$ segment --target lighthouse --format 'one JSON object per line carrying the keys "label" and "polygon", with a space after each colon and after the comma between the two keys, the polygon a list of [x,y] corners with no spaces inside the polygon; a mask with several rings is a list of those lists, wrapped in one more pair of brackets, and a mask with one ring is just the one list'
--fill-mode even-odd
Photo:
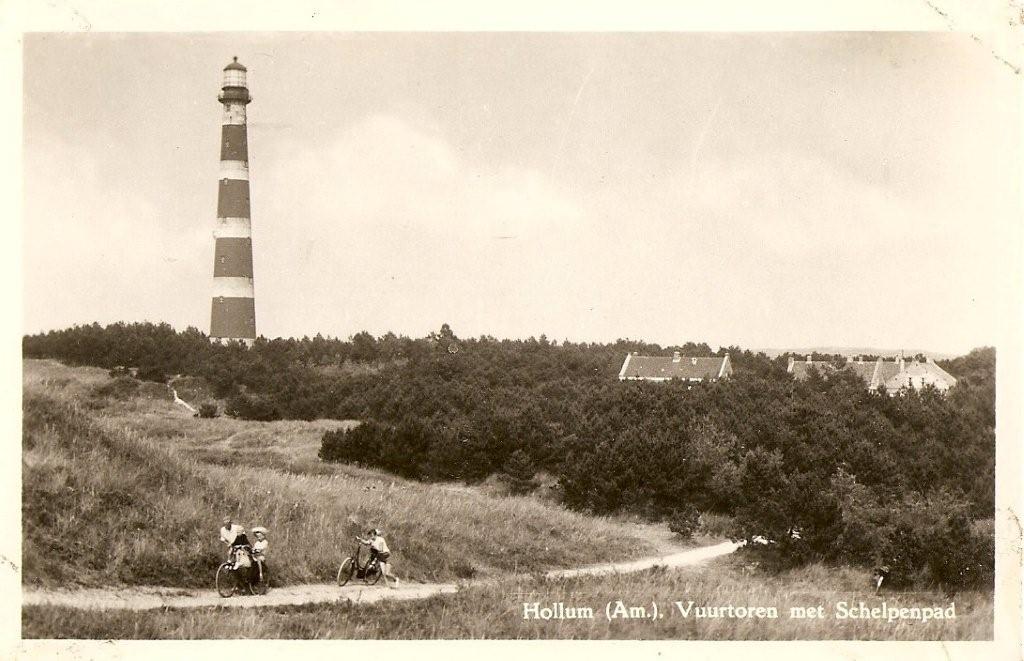
{"label": "lighthouse", "polygon": [[250,347],[256,338],[249,178],[246,117],[246,107],[251,101],[246,81],[247,69],[235,59],[223,69],[223,83],[218,98],[223,108],[217,218],[215,236],[215,255],[210,338],[215,342],[241,341]]}

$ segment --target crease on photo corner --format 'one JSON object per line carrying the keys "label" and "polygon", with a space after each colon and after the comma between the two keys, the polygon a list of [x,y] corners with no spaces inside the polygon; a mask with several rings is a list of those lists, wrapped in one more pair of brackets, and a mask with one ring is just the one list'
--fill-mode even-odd
{"label": "crease on photo corner", "polygon": [[[1016,75],[1020,75],[1022,70],[1021,66],[1012,62],[1005,56],[1001,54],[977,33],[970,32],[971,39],[980,46],[988,50],[991,56],[997,61],[1005,65]],[[961,25],[959,21],[951,16],[949,12],[942,9],[932,0],[923,0],[924,4],[928,6],[933,12],[942,18],[950,31],[963,31],[967,26]],[[1024,7],[1016,6],[1011,2],[1007,2],[1011,16],[1008,22],[1011,27],[1019,29],[1024,23]],[[1016,15],[1012,13],[1015,9]]]}
{"label": "crease on photo corner", "polygon": [[[90,32],[93,28],[92,22],[80,11],[73,6],[70,2],[57,0],[51,0],[47,3],[54,9],[62,9],[68,11],[68,17],[75,25],[79,30],[86,32]],[[56,7],[59,3],[60,7]]]}

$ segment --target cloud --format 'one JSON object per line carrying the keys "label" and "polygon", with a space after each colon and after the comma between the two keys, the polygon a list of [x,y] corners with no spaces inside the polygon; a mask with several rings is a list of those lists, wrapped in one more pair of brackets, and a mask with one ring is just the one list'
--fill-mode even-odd
{"label": "cloud", "polygon": [[27,331],[85,322],[151,319],[179,324],[194,323],[194,315],[206,306],[197,292],[209,292],[209,280],[203,277],[207,259],[212,260],[211,223],[184,222],[195,229],[181,231],[182,222],[170,222],[155,196],[142,179],[105,177],[103,157],[54,139],[38,137],[25,146],[25,223],[24,227],[25,323]]}
{"label": "cloud", "polygon": [[[474,319],[486,328],[485,312],[503,305],[502,316],[510,314],[522,292],[548,290],[553,263],[564,269],[564,236],[584,221],[576,201],[536,170],[514,166],[491,168],[473,164],[439,135],[396,118],[376,114],[353,126],[325,144],[310,147],[284,141],[267,146],[252,167],[257,299],[275,312],[268,322],[278,333],[303,332],[304,327],[343,334],[353,328],[423,332],[453,318]],[[260,274],[276,274],[270,281]]]}
{"label": "cloud", "polygon": [[394,224],[409,230],[455,232],[477,236],[531,234],[578,220],[579,212],[574,203],[535,170],[509,166],[498,169],[472,165],[439,136],[391,116],[374,115],[353,126],[331,142],[311,148],[286,141],[274,144],[270,153],[258,156],[268,167],[259,186],[288,194],[265,201],[273,211],[299,217],[300,222],[320,223],[326,218],[344,218],[348,227],[375,227]]}
{"label": "cloud", "polygon": [[915,202],[902,198],[898,193],[861,180],[824,158],[783,150],[754,154],[727,162],[709,159],[694,169],[679,169],[669,179],[668,185],[653,193],[657,207],[682,211],[694,222],[723,226],[731,237],[743,237],[762,248],[778,254],[801,255],[810,251],[859,249],[880,243],[925,238],[936,234],[934,218]]}

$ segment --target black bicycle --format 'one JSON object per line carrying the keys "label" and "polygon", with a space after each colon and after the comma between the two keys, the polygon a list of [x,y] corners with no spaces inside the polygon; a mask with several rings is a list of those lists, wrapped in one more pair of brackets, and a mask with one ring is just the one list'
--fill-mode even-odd
{"label": "black bicycle", "polygon": [[222,563],[217,569],[215,581],[217,592],[221,597],[226,598],[233,596],[236,592],[242,589],[246,590],[253,595],[265,595],[269,588],[269,574],[264,563],[254,557],[250,547],[241,547],[231,553],[247,553],[251,566],[234,569],[234,561],[230,559]]}
{"label": "black bicycle", "polygon": [[382,574],[378,562],[375,560],[366,562],[366,564],[361,564],[361,551],[362,545],[357,542],[357,546],[354,554],[346,558],[340,565],[337,575],[337,585],[344,586],[353,578],[361,579],[366,585],[373,585],[379,580]]}

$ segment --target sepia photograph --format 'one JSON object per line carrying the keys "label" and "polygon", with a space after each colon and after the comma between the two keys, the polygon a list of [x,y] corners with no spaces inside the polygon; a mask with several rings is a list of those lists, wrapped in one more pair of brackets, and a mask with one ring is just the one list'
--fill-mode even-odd
{"label": "sepia photograph", "polygon": [[[953,10],[938,2],[917,4],[934,30],[450,29],[410,29],[26,30],[20,37],[20,231],[20,447],[10,488],[20,500],[20,556],[12,557],[23,641],[273,640],[902,641],[1019,641],[1020,530],[1011,510],[1018,493],[1021,240],[1020,53],[998,34],[956,29]],[[1002,7],[1008,25],[1023,17]]]}

